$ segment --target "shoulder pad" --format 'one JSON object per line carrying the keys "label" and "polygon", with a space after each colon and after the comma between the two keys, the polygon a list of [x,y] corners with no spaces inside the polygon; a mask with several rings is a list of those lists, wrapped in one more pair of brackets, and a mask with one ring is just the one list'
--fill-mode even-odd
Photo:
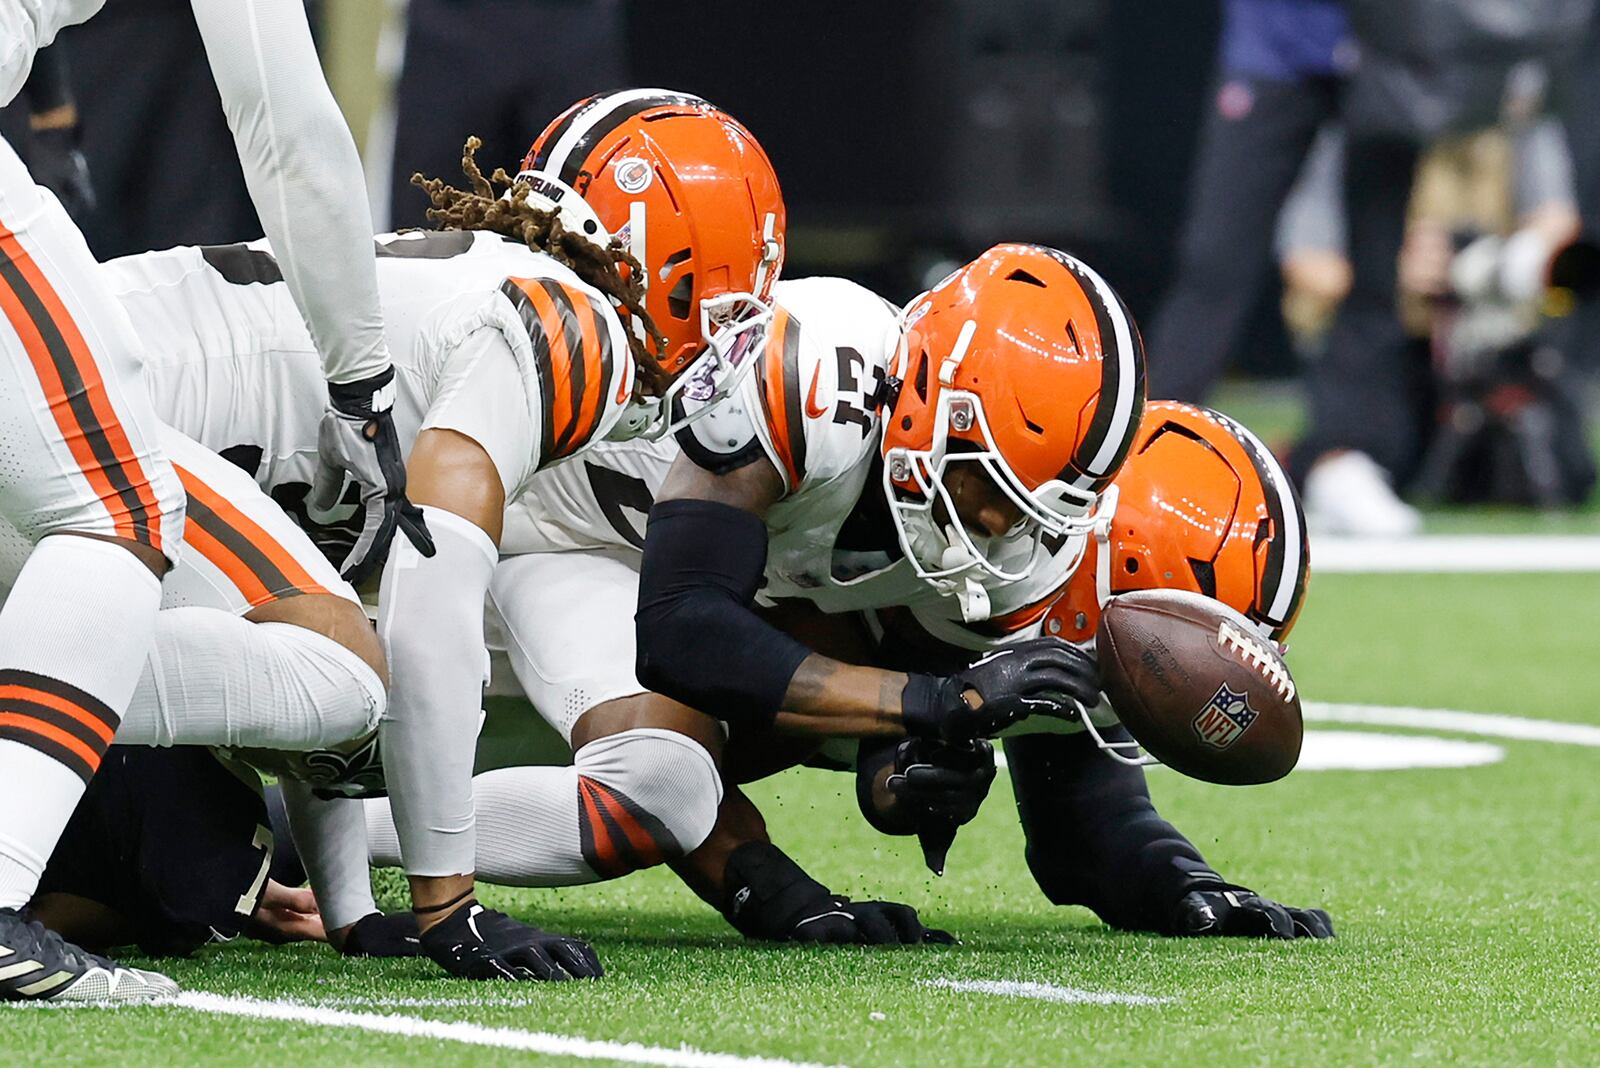
{"label": "shoulder pad", "polygon": [[744,391],[740,390],[716,405],[707,413],[677,432],[676,439],[683,452],[698,466],[714,474],[724,474],[743,467],[762,458],[763,448],[757,432],[755,420],[758,416],[750,407]]}

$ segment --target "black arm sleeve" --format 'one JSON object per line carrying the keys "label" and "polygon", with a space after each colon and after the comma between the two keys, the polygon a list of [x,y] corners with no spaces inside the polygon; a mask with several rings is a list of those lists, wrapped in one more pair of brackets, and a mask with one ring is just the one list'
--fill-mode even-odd
{"label": "black arm sleeve", "polygon": [[[1005,739],[1005,751],[1025,835],[1027,863],[1040,887],[1054,904],[1087,906],[1114,928],[1169,933],[1172,909],[1189,890],[1224,884],[1193,845],[1154,810],[1141,768],[1120,764],[1099,751],[1087,735],[1036,734]],[[1120,726],[1103,733],[1125,740],[1126,731]]]}
{"label": "black arm sleeve", "polygon": [[31,113],[37,115],[73,102],[66,62],[65,49],[58,42],[36,54],[33,66],[24,85]]}
{"label": "black arm sleeve", "polygon": [[648,688],[719,719],[751,726],[768,725],[776,714],[796,670],[811,650],[762,620],[751,608],[765,570],[767,527],[757,516],[727,504],[682,498],[656,504],[650,511],[643,557],[636,622],[638,680]]}

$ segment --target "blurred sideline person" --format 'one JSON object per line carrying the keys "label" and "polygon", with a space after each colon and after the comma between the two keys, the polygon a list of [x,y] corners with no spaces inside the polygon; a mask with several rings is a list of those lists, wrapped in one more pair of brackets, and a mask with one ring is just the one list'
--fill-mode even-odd
{"label": "blurred sideline person", "polygon": [[[0,943],[7,957],[0,999],[143,1000],[173,992],[171,980],[86,954],[17,912],[31,898],[49,854],[118,727],[149,654],[164,573],[180,556],[184,510],[181,486],[157,439],[157,423],[139,377],[140,341],[100,281],[100,271],[58,198],[39,187],[9,144],[0,142],[0,344],[0,514],[33,547],[0,613]],[[253,0],[241,10],[203,3],[193,10],[265,229],[283,244],[296,302],[313,328],[332,393],[325,409],[326,484],[352,470],[372,505],[369,550],[354,566],[373,566],[404,506],[403,482],[395,481],[386,390],[394,375],[382,338],[353,142],[323,78],[298,0]],[[0,10],[0,106],[12,101],[27,78],[35,56],[67,25],[83,22],[100,8],[98,0],[4,1]]]}
{"label": "blurred sideline person", "polygon": [[404,55],[394,98],[395,119],[388,227],[392,229],[426,225],[426,206],[409,186],[411,174],[447,175],[458,172],[461,131],[471,129],[482,141],[481,157],[493,166],[510,166],[527,145],[527,136],[579,97],[628,84],[625,4],[620,0],[409,0],[406,6]]}

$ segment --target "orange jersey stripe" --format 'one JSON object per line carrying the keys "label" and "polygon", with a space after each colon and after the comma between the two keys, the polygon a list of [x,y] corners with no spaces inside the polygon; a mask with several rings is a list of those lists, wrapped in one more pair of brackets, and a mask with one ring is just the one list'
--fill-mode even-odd
{"label": "orange jersey stripe", "polygon": [[549,361],[551,396],[545,399],[546,409],[552,419],[548,432],[552,444],[551,455],[540,458],[546,465],[563,454],[559,443],[573,436],[578,399],[573,390],[574,355],[569,344],[569,337],[561,310],[539,279],[515,280],[529,298],[538,316]]}
{"label": "orange jersey stripe", "polygon": [[174,465],[192,504],[185,526],[185,538],[242,592],[252,607],[297,594],[324,594],[328,593],[277,540],[253,520],[188,469]]}
{"label": "orange jersey stripe", "polygon": [[114,727],[107,724],[93,714],[63,697],[30,686],[14,685],[0,685],[0,704],[9,699],[24,700],[58,711],[80,723],[109,745],[114,737]]}
{"label": "orange jersey stripe", "polygon": [[798,357],[799,325],[785,309],[779,307],[775,313],[759,368],[762,400],[772,445],[783,468],[789,491],[796,489],[804,477],[805,457],[804,428],[798,379]]}
{"label": "orange jersey stripe", "polygon": [[[61,430],[77,464],[111,512],[118,535],[161,548],[160,513],[151,485],[112,406],[97,364],[75,321],[46,277],[12,231],[0,225],[0,257],[14,270],[65,346],[65,352],[55,349],[44,336],[12,278],[0,286],[0,302],[27,350],[44,390],[56,423]],[[60,360],[69,361],[83,388],[70,391],[63,377]],[[92,440],[98,433],[109,455],[96,455]],[[133,501],[116,508],[111,503],[131,496]]]}

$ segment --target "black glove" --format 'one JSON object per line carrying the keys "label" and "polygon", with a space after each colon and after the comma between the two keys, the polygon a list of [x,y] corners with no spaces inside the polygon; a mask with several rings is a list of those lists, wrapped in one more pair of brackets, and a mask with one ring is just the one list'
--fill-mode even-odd
{"label": "black glove", "polygon": [[350,927],[339,950],[346,957],[414,957],[422,954],[418,925],[414,914],[409,912],[389,913],[373,912],[359,920]]}
{"label": "black glove", "polygon": [[383,565],[397,526],[425,558],[436,553],[421,510],[406,498],[406,472],[392,416],[395,372],[392,367],[377,375],[351,383],[328,384],[329,402],[319,430],[319,463],[314,478],[310,504],[325,513],[339,501],[346,472],[360,485],[365,517],[362,531],[341,569],[344,579],[357,585]]}
{"label": "black glove", "polygon": [[1189,891],[1178,901],[1170,916],[1168,934],[1182,936],[1226,936],[1283,939],[1334,937],[1333,925],[1327,911],[1318,908],[1302,909],[1286,906],[1264,898],[1245,888],[1233,886],[1219,886]]}
{"label": "black glove", "polygon": [[[909,734],[957,742],[991,736],[1032,714],[1074,715],[1073,701],[1089,707],[1098,702],[1100,690],[1098,671],[1094,658],[1081,648],[1055,638],[1045,637],[1020,642],[991,652],[958,673],[943,678],[912,673],[902,695],[903,722]],[[977,694],[969,701],[968,690]]]}
{"label": "black glove", "polygon": [[[889,834],[917,834],[929,869],[939,876],[943,873],[946,855],[958,828],[974,819],[996,776],[993,747],[988,741],[948,744],[921,738],[906,738],[874,753],[864,745],[858,757],[858,800],[870,824]],[[872,789],[879,773],[887,768],[886,787],[894,799],[891,812],[878,812]]]}
{"label": "black glove", "polygon": [[96,198],[87,163],[79,147],[81,131],[75,126],[38,129],[31,132],[28,166],[34,180],[52,191],[72,218],[79,221],[96,207]]}
{"label": "black glove", "polygon": [[504,914],[469,900],[420,936],[421,951],[455,977],[484,980],[566,980],[570,978],[599,978],[604,971],[592,948],[580,940],[551,933],[521,923]]}
{"label": "black glove", "polygon": [[750,842],[736,848],[729,858],[725,876],[727,900],[722,912],[731,924],[749,939],[834,944],[883,945],[953,944],[956,940],[947,931],[925,928],[912,907],[892,902],[854,902],[832,893],[808,875],[789,857],[769,843]]}

